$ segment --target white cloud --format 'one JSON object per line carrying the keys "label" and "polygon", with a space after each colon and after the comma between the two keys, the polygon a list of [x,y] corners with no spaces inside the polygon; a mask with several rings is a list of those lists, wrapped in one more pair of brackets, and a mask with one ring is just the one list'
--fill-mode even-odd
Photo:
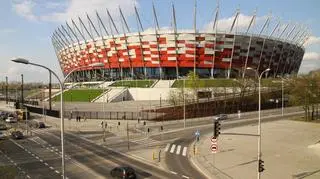
{"label": "white cloud", "polygon": [[320,69],[320,53],[316,52],[306,52],[304,55],[303,60],[301,66],[299,70],[299,73],[307,73],[311,71],[312,70]]}
{"label": "white cloud", "polygon": [[320,53],[316,52],[306,52],[304,55],[303,60],[320,60]]}
{"label": "white cloud", "polygon": [[[118,7],[120,6],[125,16],[131,16],[134,12],[133,6],[135,3],[138,8],[139,6],[137,0],[70,0],[66,2],[46,1],[24,0],[17,0],[13,2],[13,8],[16,13],[21,16],[29,20],[37,20],[57,22],[64,22],[68,20],[77,18],[78,16],[83,17],[86,13],[90,14],[94,14],[96,10],[104,13],[99,14],[105,17],[106,11],[108,8],[111,14],[116,19],[119,14]],[[36,10],[41,10],[42,14],[35,14]]]}
{"label": "white cloud", "polygon": [[[240,13],[237,21],[234,27],[234,29],[235,31],[237,27],[237,31],[246,31],[249,25],[252,18],[252,15],[247,15]],[[235,15],[231,16],[233,17],[226,17],[218,20],[218,31],[227,31],[227,33],[230,29],[235,17]],[[258,26],[266,20],[267,16],[257,16],[255,20],[255,24],[252,25],[250,31],[255,30],[257,26]],[[212,31],[213,23],[213,21],[210,22],[204,26],[204,30],[208,31]]]}
{"label": "white cloud", "polygon": [[26,0],[22,1],[14,1],[13,4],[13,10],[19,15],[29,20],[35,21],[36,19],[37,21],[37,16],[35,16],[33,12],[33,8],[34,8],[36,4],[31,0]]}
{"label": "white cloud", "polygon": [[318,45],[320,45],[320,37],[312,36],[311,35],[307,41],[306,40],[305,46]]}

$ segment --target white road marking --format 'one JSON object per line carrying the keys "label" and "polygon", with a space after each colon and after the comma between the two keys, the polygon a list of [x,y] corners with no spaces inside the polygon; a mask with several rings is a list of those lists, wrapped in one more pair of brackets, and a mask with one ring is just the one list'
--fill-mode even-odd
{"label": "white road marking", "polygon": [[181,146],[179,145],[178,144],[176,154],[179,155],[180,154]]}
{"label": "white road marking", "polygon": [[184,146],[182,155],[185,156],[186,156],[187,152],[187,147],[185,147]]}
{"label": "white road marking", "polygon": [[47,166],[48,166],[48,163],[43,163]]}
{"label": "white road marking", "polygon": [[37,155],[36,158],[37,159],[39,160],[39,157]]}
{"label": "white road marking", "polygon": [[29,154],[32,154],[30,153],[32,152],[28,151]]}
{"label": "white road marking", "polygon": [[17,163],[14,163],[15,166],[17,166]]}
{"label": "white road marking", "polygon": [[48,167],[52,170],[54,170],[54,168],[52,166]]}
{"label": "white road marking", "polygon": [[169,142],[166,146],[165,151],[166,152],[167,152],[170,146],[170,144]]}
{"label": "white road marking", "polygon": [[48,148],[47,146],[46,149],[50,150],[49,146]]}
{"label": "white road marking", "polygon": [[170,153],[173,153],[175,149],[176,145],[174,143],[171,148]]}
{"label": "white road marking", "polygon": [[189,177],[184,175],[182,175],[182,179],[183,178],[189,179]]}
{"label": "white road marking", "polygon": [[176,175],[177,173],[173,171],[169,171],[172,173]]}
{"label": "white road marking", "polygon": [[40,162],[43,162],[42,158],[41,160],[40,158]]}
{"label": "white road marking", "polygon": [[14,161],[12,160],[9,161],[12,163],[14,163]]}
{"label": "white road marking", "polygon": [[31,178],[28,174],[27,177],[27,178]]}
{"label": "white road marking", "polygon": [[56,170],[54,171],[59,174],[60,172]]}

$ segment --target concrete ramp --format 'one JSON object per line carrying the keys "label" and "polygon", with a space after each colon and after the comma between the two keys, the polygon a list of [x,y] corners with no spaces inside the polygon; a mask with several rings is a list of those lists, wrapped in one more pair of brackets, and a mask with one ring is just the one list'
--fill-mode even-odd
{"label": "concrete ramp", "polygon": [[122,97],[124,94],[125,92],[126,94],[127,89],[122,87],[114,87],[106,89],[107,93],[106,91],[103,96],[102,94],[99,98],[95,99],[94,103],[95,102],[104,102],[102,101],[108,102],[112,102],[121,101]]}
{"label": "concrete ramp", "polygon": [[152,87],[155,88],[170,88],[173,84],[175,80],[158,80],[157,83]]}

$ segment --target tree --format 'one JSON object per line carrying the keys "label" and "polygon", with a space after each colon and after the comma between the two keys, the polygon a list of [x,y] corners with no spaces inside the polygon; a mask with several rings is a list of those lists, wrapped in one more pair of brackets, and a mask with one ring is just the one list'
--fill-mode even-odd
{"label": "tree", "polygon": [[[319,117],[318,113],[319,109],[318,105],[320,102],[320,72],[316,72],[306,75],[298,76],[298,77],[291,80],[290,85],[290,93],[289,97],[290,99],[290,103],[297,105],[302,105],[305,112],[305,119],[308,120],[314,120],[315,116]],[[315,112],[317,112],[317,115],[315,115]]]}

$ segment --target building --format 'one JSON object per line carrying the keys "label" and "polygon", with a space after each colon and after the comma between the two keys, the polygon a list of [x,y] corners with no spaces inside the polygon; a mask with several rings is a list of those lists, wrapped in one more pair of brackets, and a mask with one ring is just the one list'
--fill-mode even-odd
{"label": "building", "polygon": [[[269,34],[264,33],[266,27],[270,21],[268,17],[259,34],[254,34],[250,33],[250,29],[255,19],[255,14],[245,32],[237,32],[235,27],[239,12],[234,16],[233,24],[230,24],[230,30],[223,32],[219,30],[218,23],[218,8],[217,8],[212,31],[198,31],[195,24],[193,30],[178,30],[176,25],[174,5],[172,8],[173,26],[171,30],[161,30],[158,25],[155,8],[153,8],[155,22],[155,26],[152,31],[144,31],[140,19],[137,9],[135,8],[139,28],[138,32],[131,32],[119,7],[119,12],[122,18],[124,33],[119,33],[118,28],[115,24],[109,12],[107,11],[110,22],[103,22],[97,12],[96,16],[98,24],[92,23],[91,18],[87,15],[87,21],[89,25],[85,25],[80,17],[78,25],[72,20],[71,26],[67,23],[56,30],[52,36],[52,40],[62,71],[66,74],[71,70],[75,68],[80,68],[71,74],[71,80],[78,81],[108,80],[132,78],[137,79],[151,78],[158,79],[176,79],[184,76],[190,71],[194,71],[202,78],[212,78],[219,77],[225,78],[246,77],[246,67],[251,67],[261,72],[268,68],[272,69],[266,74],[270,77],[282,76],[288,74],[296,74],[299,69],[304,53],[303,45],[307,38],[307,33],[295,25],[290,30],[287,25],[277,35],[275,32],[279,31],[281,25],[279,21]],[[105,67],[90,67],[89,65],[95,63],[103,63]],[[104,25],[109,24],[108,28]],[[88,30],[90,26],[92,30]]]}

